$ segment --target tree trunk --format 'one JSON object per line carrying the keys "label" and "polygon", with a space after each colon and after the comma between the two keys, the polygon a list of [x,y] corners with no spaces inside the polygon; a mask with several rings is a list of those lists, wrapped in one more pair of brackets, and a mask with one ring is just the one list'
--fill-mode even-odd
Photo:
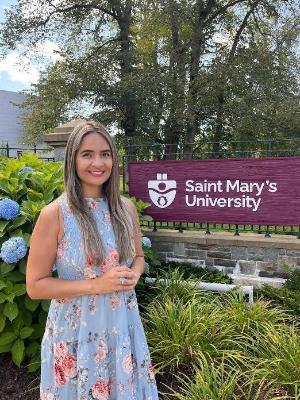
{"label": "tree trunk", "polygon": [[122,114],[121,126],[124,131],[125,137],[125,150],[128,160],[128,161],[136,158],[137,148],[135,144],[137,121],[137,103],[135,91],[133,84],[134,77],[132,44],[130,34],[130,28],[132,13],[132,2],[127,0],[125,6],[122,6],[122,1],[111,1],[116,17],[117,22],[120,30],[120,45],[121,49],[119,53],[120,75],[121,96],[120,103]]}

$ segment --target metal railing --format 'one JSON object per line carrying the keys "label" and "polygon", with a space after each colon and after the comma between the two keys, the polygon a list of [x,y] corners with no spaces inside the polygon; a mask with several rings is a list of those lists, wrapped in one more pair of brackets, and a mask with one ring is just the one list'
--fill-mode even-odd
{"label": "metal railing", "polygon": [[[42,157],[39,152],[44,152],[51,151],[47,148],[39,148],[35,145],[31,148],[10,147],[8,143],[4,147],[0,147],[0,154],[4,155],[9,158],[17,158],[19,159],[24,154],[30,152],[37,154],[39,158],[45,161],[55,161],[55,157]],[[14,153],[16,154],[11,154]]]}

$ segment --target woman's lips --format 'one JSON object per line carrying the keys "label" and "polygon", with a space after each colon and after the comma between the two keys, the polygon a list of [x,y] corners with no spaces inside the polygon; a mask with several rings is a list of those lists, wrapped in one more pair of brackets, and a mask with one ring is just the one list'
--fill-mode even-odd
{"label": "woman's lips", "polygon": [[93,176],[98,177],[104,174],[104,171],[89,171],[89,173]]}

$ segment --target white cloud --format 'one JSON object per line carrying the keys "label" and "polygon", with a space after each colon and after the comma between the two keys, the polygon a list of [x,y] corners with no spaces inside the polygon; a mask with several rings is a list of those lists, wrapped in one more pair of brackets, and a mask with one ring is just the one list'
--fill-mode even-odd
{"label": "white cloud", "polygon": [[[59,50],[59,46],[55,43],[49,40],[48,40],[40,44],[32,51],[27,51],[27,56],[21,54],[17,51],[10,52],[3,60],[0,60],[0,74],[6,72],[9,76],[10,80],[20,82],[27,86],[38,81],[41,71],[45,68],[47,64],[55,62],[63,58],[57,53]],[[40,57],[43,61],[38,63],[34,63],[30,60],[36,56]]]}
{"label": "white cloud", "polygon": [[31,64],[27,58],[21,55],[18,52],[14,51],[6,55],[4,59],[0,61],[0,74],[6,72],[9,76],[10,80],[20,82],[28,86],[32,83],[36,83],[39,78],[39,72],[38,68]]}

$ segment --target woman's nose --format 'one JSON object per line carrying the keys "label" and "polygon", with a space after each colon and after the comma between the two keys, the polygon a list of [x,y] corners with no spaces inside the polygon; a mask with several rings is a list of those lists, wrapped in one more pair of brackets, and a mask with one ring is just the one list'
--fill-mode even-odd
{"label": "woman's nose", "polygon": [[98,167],[103,166],[104,162],[103,157],[99,156],[95,157],[94,157],[92,161],[92,165],[96,167]]}

